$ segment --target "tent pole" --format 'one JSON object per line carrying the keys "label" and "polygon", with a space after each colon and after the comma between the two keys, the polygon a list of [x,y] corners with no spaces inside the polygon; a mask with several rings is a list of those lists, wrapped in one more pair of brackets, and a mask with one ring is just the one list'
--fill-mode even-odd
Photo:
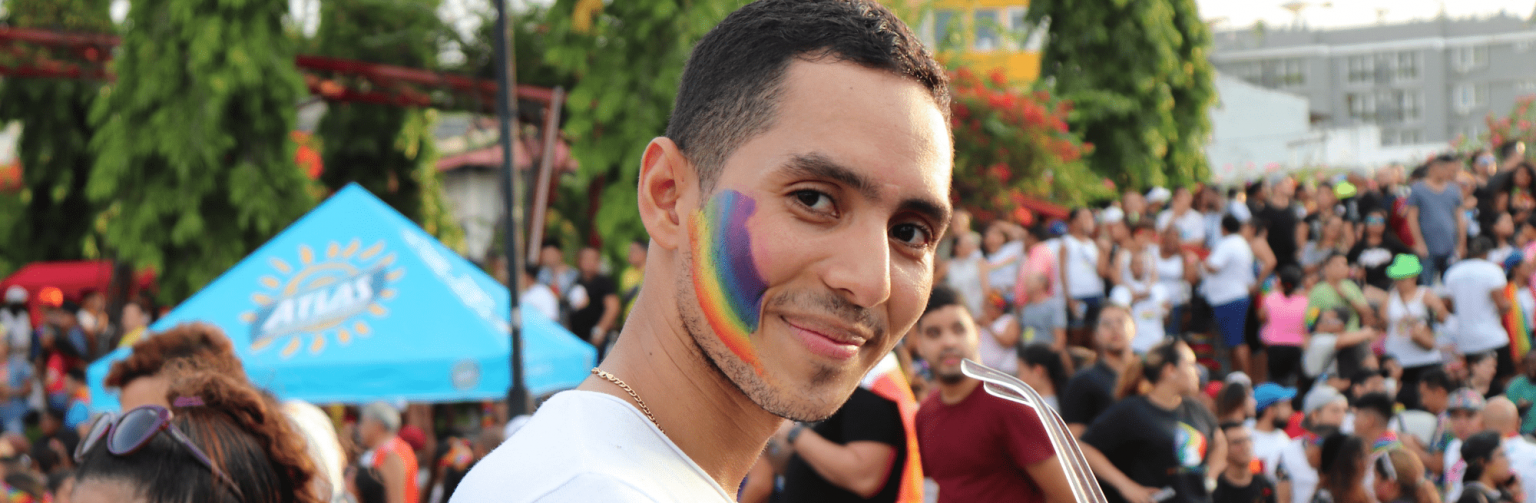
{"label": "tent pole", "polygon": [[524,382],[523,351],[519,305],[520,281],[523,265],[518,259],[518,225],[515,211],[516,175],[513,157],[513,145],[516,122],[515,72],[511,14],[505,0],[493,0],[497,14],[496,45],[497,58],[496,75],[498,88],[497,99],[497,110],[499,122],[499,141],[502,151],[502,188],[504,208],[506,212],[504,221],[506,261],[510,308],[509,326],[511,338],[511,386],[507,397],[509,418],[529,413],[529,394]]}

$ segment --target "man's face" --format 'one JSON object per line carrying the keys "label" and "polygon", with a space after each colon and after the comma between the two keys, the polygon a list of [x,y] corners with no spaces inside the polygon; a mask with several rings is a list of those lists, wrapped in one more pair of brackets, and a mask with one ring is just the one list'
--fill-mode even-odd
{"label": "man's face", "polygon": [[711,193],[684,192],[680,206],[689,210],[690,243],[677,282],[677,304],[685,326],[707,359],[751,400],[770,413],[794,420],[819,420],[835,412],[863,376],[918,320],[931,289],[935,247],[949,220],[952,145],[943,113],[920,84],[898,75],[853,64],[795,60],[788,66],[771,128],[740,145],[725,162]]}
{"label": "man's face", "polygon": [[1092,212],[1088,211],[1079,211],[1074,218],[1074,224],[1083,234],[1093,234],[1095,227],[1095,222]]}
{"label": "man's face", "polygon": [[1447,405],[1448,397],[1448,390],[1434,388],[1420,381],[1418,386],[1420,395],[1421,403],[1428,412],[1437,413],[1444,411]]}
{"label": "man's face", "polygon": [[1134,337],[1135,333],[1133,321],[1126,310],[1118,308],[1111,308],[1102,310],[1095,336],[1095,341],[1099,348],[1108,353],[1123,353],[1129,346],[1130,342]]}
{"label": "man's face", "polygon": [[540,262],[542,266],[552,268],[563,264],[563,256],[561,250],[557,247],[551,246],[547,246],[541,249],[541,255]]}
{"label": "man's face", "polygon": [[1451,432],[1456,438],[1464,440],[1471,435],[1483,429],[1481,411],[1463,409],[1451,410],[1449,414]]}
{"label": "man's face", "polygon": [[1347,414],[1347,402],[1340,400],[1336,400],[1314,411],[1311,420],[1312,425],[1322,426],[1341,427]]}
{"label": "man's face", "polygon": [[1187,188],[1180,188],[1175,190],[1172,197],[1171,206],[1172,209],[1180,211],[1190,209],[1193,199],[1192,193]]}
{"label": "man's face", "polygon": [[1180,362],[1178,365],[1178,372],[1177,376],[1180,380],[1180,390],[1181,394],[1188,395],[1193,394],[1198,392],[1200,379],[1199,366],[1194,353],[1188,346],[1181,345],[1179,349],[1180,354]]}
{"label": "man's face", "polygon": [[1223,429],[1228,443],[1227,459],[1229,466],[1247,466],[1253,458],[1251,436],[1247,428],[1238,427]]}
{"label": "man's face", "polygon": [[1145,199],[1140,193],[1132,191],[1126,191],[1122,198],[1122,202],[1123,210],[1129,215],[1139,215],[1145,212],[1146,208],[1146,203]]}
{"label": "man's face", "polygon": [[1274,427],[1283,429],[1288,426],[1290,417],[1293,415],[1294,411],[1292,406],[1290,400],[1280,400],[1269,407],[1266,412],[1271,409],[1275,411],[1272,419]]}
{"label": "man's face", "polygon": [[591,248],[584,248],[579,252],[578,259],[578,265],[580,272],[584,275],[595,275],[600,272],[601,260],[601,256],[597,249]]}
{"label": "man's face", "polygon": [[936,379],[948,383],[957,383],[964,377],[960,370],[961,358],[975,358],[979,341],[977,328],[972,318],[963,306],[953,305],[937,309],[924,316],[918,325],[916,348],[920,357],[927,361]]}

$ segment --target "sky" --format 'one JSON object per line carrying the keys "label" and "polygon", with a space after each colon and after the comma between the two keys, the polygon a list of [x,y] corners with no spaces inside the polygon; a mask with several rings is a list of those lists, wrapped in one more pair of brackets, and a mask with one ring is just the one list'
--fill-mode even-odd
{"label": "sky", "polygon": [[[1522,18],[1528,18],[1536,7],[1536,1],[1483,0],[1302,0],[1301,18],[1309,28],[1319,29],[1372,25],[1381,22],[1394,23],[1435,18],[1442,10],[1450,17],[1484,17],[1498,14],[1501,10]],[[1261,20],[1270,27],[1292,26],[1298,18],[1283,6],[1293,0],[1196,0],[1202,17],[1209,22],[1215,22],[1214,28],[1218,30],[1250,27]]]}

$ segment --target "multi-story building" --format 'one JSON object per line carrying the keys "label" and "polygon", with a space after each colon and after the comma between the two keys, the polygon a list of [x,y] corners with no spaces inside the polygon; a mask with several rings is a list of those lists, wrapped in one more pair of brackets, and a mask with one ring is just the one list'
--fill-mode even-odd
{"label": "multi-story building", "polygon": [[1014,82],[1029,82],[1038,78],[1040,67],[1040,43],[1044,39],[1046,28],[1032,30],[1025,20],[1029,0],[936,0],[919,28],[919,33],[928,47],[938,47],[942,52],[953,55],[976,71],[986,73],[999,68]]}
{"label": "multi-story building", "polygon": [[1485,116],[1491,112],[1500,116],[1511,110],[1519,96],[1536,93],[1536,29],[1517,17],[1503,15],[1479,19],[1446,19],[1333,30],[1287,29],[1244,29],[1218,32],[1214,36],[1213,64],[1222,72],[1270,89],[1282,90],[1308,98],[1313,124],[1324,129],[1370,124],[1380,127],[1383,146],[1446,142],[1463,135],[1472,138],[1486,131]]}

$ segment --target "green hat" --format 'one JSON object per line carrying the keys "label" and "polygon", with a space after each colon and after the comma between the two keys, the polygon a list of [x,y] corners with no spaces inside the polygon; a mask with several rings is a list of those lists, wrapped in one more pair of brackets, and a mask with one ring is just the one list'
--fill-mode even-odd
{"label": "green hat", "polygon": [[1340,183],[1334,187],[1334,190],[1337,198],[1342,199],[1346,199],[1353,197],[1357,194],[1357,188],[1351,183],[1346,181]]}
{"label": "green hat", "polygon": [[1420,275],[1423,269],[1420,261],[1417,256],[1410,254],[1398,254],[1387,268],[1386,273],[1390,278],[1395,280],[1416,277]]}

